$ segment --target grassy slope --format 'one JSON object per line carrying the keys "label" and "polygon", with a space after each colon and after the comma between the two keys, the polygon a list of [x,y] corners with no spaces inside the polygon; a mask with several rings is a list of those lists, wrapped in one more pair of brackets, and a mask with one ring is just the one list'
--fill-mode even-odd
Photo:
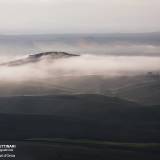
{"label": "grassy slope", "polygon": [[88,139],[93,140],[93,139],[110,141],[123,142],[152,142],[156,143],[160,142],[160,106],[155,106],[147,107],[119,99],[113,98],[97,95],[75,95],[73,96],[41,96],[37,97],[32,96],[26,97],[6,97],[0,99],[0,103],[1,113],[6,113],[0,115],[0,129],[1,127],[0,139],[20,140],[34,138],[65,138]]}

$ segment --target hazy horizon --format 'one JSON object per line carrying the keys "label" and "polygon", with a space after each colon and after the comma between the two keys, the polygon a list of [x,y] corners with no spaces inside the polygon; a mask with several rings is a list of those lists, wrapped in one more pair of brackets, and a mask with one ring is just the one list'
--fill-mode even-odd
{"label": "hazy horizon", "polygon": [[124,34],[132,34],[130,35],[139,34],[159,34],[160,32],[160,31],[156,30],[158,31],[150,31],[142,32],[144,31],[138,32],[87,32],[89,33],[81,32],[70,32],[58,33],[54,32],[46,33],[48,32],[44,33],[46,32],[38,33],[4,33],[0,34],[0,36],[30,36],[34,35],[32,36],[45,35],[109,35]]}

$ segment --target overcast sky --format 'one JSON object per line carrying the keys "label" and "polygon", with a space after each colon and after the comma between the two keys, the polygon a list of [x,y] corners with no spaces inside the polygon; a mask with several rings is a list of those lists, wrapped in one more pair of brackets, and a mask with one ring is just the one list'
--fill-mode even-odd
{"label": "overcast sky", "polygon": [[36,33],[34,34],[43,33],[92,33],[125,32],[149,32],[160,31],[160,0],[0,0],[0,34],[29,34]]}

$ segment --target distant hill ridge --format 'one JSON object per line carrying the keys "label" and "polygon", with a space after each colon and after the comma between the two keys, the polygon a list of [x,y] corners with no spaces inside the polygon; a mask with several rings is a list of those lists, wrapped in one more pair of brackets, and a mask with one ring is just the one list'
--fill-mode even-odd
{"label": "distant hill ridge", "polygon": [[75,54],[70,54],[66,52],[41,52],[43,53],[33,54],[32,54],[26,57],[27,58],[22,58],[20,59],[7,62],[0,64],[0,66],[13,66],[22,65],[30,63],[38,62],[44,58],[50,59],[54,59],[65,58],[76,56],[80,56]]}

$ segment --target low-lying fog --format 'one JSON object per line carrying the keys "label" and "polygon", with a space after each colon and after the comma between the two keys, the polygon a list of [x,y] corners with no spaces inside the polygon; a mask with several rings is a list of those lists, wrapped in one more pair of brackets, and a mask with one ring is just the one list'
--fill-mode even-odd
{"label": "low-lying fog", "polygon": [[12,66],[0,66],[0,81],[10,82],[17,81],[24,81],[28,80],[31,81],[35,81],[41,79],[52,79],[53,82],[55,77],[74,76],[97,75],[101,75],[106,77],[126,75],[130,75],[145,74],[152,71],[155,72],[159,72],[160,70],[160,57],[135,56],[104,56],[86,55],[82,55],[80,56],[67,58],[53,59],[47,60],[49,59],[42,58],[41,61],[24,65]]}

